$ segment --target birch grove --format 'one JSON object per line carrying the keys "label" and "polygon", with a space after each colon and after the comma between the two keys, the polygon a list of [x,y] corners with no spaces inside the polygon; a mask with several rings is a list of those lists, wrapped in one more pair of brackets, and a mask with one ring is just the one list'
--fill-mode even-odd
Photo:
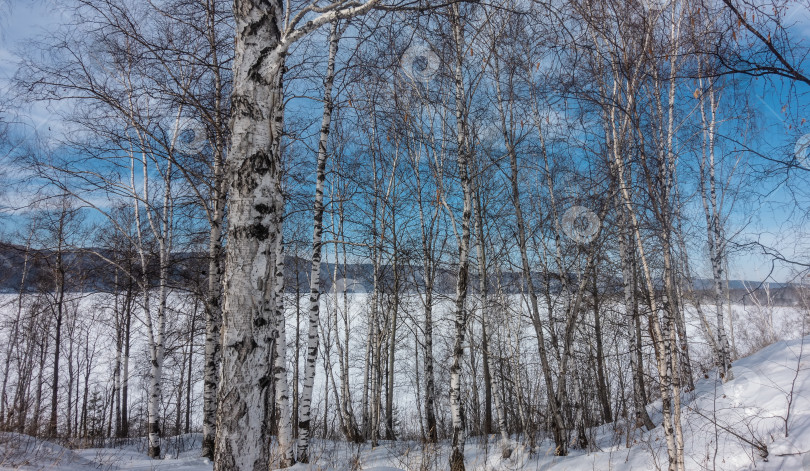
{"label": "birch grove", "polygon": [[[339,443],[361,466],[360,451],[409,449],[396,457],[408,468],[473,470],[472,451],[484,447],[497,467],[542,455],[555,462],[599,451],[607,434],[617,448],[660,447],[660,469],[709,468],[721,445],[710,442],[705,457],[689,456],[690,413],[705,380],[723,391],[739,383],[737,360],[795,332],[806,334],[808,261],[804,248],[810,151],[807,119],[807,45],[785,2],[733,0],[719,2],[570,0],[490,4],[464,1],[356,0],[286,2],[279,0],[59,0],[63,23],[37,36],[0,99],[0,154],[8,163],[9,197],[0,194],[0,256],[8,272],[0,275],[0,431],[32,435],[77,448],[137,446],[151,459],[171,457],[189,443],[218,470],[259,470],[332,465],[329,446]],[[717,434],[741,440],[764,459],[769,451],[755,429],[719,423],[712,409]],[[26,107],[48,108],[50,129],[30,129],[10,118],[13,109],[25,124]],[[780,132],[766,130],[767,121],[779,120]]]}

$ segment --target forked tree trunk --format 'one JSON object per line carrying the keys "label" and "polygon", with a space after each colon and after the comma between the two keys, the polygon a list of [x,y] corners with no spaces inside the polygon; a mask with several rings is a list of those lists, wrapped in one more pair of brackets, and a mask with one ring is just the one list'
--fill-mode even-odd
{"label": "forked tree trunk", "polygon": [[[613,77],[610,91],[603,89],[619,103],[623,104],[623,110],[614,105],[608,108],[608,121],[607,140],[611,144],[609,150],[609,166],[618,187],[624,215],[627,219],[630,236],[634,243],[646,297],[648,312],[648,325],[655,349],[656,367],[659,374],[659,388],[661,395],[664,435],[666,440],[669,465],[670,471],[678,470],[678,462],[682,462],[682,450],[676,443],[676,434],[672,414],[672,400],[671,355],[673,351],[668,331],[663,330],[659,318],[659,304],[655,296],[656,292],[650,267],[644,248],[639,219],[634,206],[634,194],[628,180],[628,167],[621,143],[627,138],[625,134],[635,122],[629,122],[630,118],[637,118],[637,104],[635,95],[642,72],[640,67],[635,70],[629,81],[622,75],[616,62],[612,60],[610,64]],[[632,131],[643,137],[643,133],[636,127]],[[650,38],[648,33],[644,38],[645,48]],[[652,195],[655,188],[648,184],[648,189]],[[627,90],[620,90],[621,86],[626,86]],[[620,96],[626,97],[624,104]],[[666,318],[663,329],[667,327]]]}
{"label": "forked tree trunk", "polygon": [[[164,174],[164,191],[163,206],[160,213],[160,219],[156,221],[149,206],[147,160],[143,156],[143,173],[144,191],[143,200],[146,204],[146,219],[154,237],[158,241],[159,257],[159,279],[157,315],[156,322],[152,318],[150,302],[150,282],[148,270],[148,260],[145,246],[146,240],[142,232],[140,218],[136,221],[139,238],[142,268],[142,288],[144,300],[144,321],[146,325],[150,359],[150,378],[148,394],[147,413],[148,454],[150,458],[159,458],[161,454],[160,403],[163,385],[163,367],[165,351],[165,337],[170,260],[172,250],[173,200],[171,192],[172,170],[172,163],[170,159]],[[136,215],[138,215],[140,202],[135,199]]]}
{"label": "forked tree trunk", "polygon": [[[364,441],[364,437],[358,426],[353,409],[350,386],[349,371],[350,326],[348,312],[348,305],[344,302],[343,329],[345,336],[345,346],[340,337],[340,324],[338,318],[340,314],[340,302],[337,290],[335,290],[334,297],[335,307],[332,323],[335,334],[341,385],[340,394],[336,393],[344,435],[349,442],[360,443]],[[334,212],[332,212],[332,225],[337,228],[337,239],[343,238],[344,210],[343,199],[338,195],[332,194],[332,200],[338,200],[338,218],[336,222]],[[335,261],[332,277],[332,286],[336,286],[338,278],[338,270],[340,258],[340,247],[337,240],[334,245]],[[344,244],[343,250],[344,268],[347,254]],[[333,387],[337,387],[333,380]]]}

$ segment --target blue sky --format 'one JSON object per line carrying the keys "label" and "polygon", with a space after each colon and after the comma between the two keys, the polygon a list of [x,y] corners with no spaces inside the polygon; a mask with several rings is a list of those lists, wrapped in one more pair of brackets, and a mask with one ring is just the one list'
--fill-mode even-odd
{"label": "blue sky", "polygon": [[[803,199],[810,194],[810,171],[797,170],[791,173],[786,186],[777,184],[782,175],[777,175],[770,181],[751,191],[764,193],[773,188],[767,197],[758,197],[734,217],[737,222],[750,221],[743,232],[749,236],[760,234],[763,241],[780,248],[786,255],[807,254],[808,248],[807,226],[799,223],[799,216],[788,203],[791,199],[790,190],[804,186]],[[794,89],[777,85],[752,86],[750,101],[759,105],[760,115],[758,125],[766,130],[759,149],[777,159],[783,159],[791,154],[796,138],[810,132],[810,91],[806,85],[799,85]],[[15,72],[19,53],[33,53],[26,48],[31,39],[60,24],[67,14],[58,10],[51,0],[12,0],[9,7],[0,10],[0,89],[5,88]],[[756,255],[736,256],[730,268],[731,278],[761,279],[772,269],[768,259]],[[46,106],[40,104],[21,111],[27,131],[35,130],[41,136],[47,136],[49,128],[58,130],[58,121],[52,120]],[[798,23],[794,32],[806,41],[810,41],[810,13],[795,2],[789,19]],[[774,276],[777,281],[790,280],[790,270],[778,266]],[[810,207],[810,201],[804,199],[802,216]],[[0,161],[4,171],[10,170],[8,161]],[[9,197],[24,198],[24,192]],[[707,266],[701,269],[708,276]],[[809,121],[802,125],[803,118]]]}
{"label": "blue sky", "polygon": [[[0,12],[11,14],[0,16],[0,87],[4,87],[15,72],[20,53],[27,53],[26,46],[31,39],[58,25],[61,21],[61,13],[50,0],[10,0],[10,6]],[[30,118],[30,124],[40,128],[47,124],[50,116],[44,106],[38,106],[26,113]]]}

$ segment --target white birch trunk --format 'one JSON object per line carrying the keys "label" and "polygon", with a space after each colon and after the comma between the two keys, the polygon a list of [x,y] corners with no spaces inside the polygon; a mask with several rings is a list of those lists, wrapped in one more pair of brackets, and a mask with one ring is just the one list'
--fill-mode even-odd
{"label": "white birch trunk", "polygon": [[726,382],[734,378],[731,367],[729,340],[726,334],[724,315],[724,303],[723,264],[725,243],[723,237],[722,217],[717,196],[717,185],[715,171],[715,147],[717,111],[718,104],[716,99],[714,85],[710,83],[706,92],[709,98],[709,118],[706,114],[704,94],[701,94],[701,114],[704,127],[704,147],[703,154],[700,164],[700,191],[706,220],[708,249],[712,270],[715,306],[717,339],[711,339],[716,345],[716,361],[722,381]]}
{"label": "white birch trunk", "polygon": [[467,96],[464,88],[463,69],[463,58],[466,52],[463,29],[457,3],[450,7],[456,59],[454,75],[455,89],[455,108],[458,170],[463,196],[463,209],[460,235],[458,239],[458,268],[454,308],[454,318],[455,334],[450,372],[450,405],[452,421],[452,434],[450,462],[450,471],[464,471],[465,421],[463,406],[461,402],[461,365],[463,358],[467,316],[465,303],[467,294],[469,270],[469,246],[471,237],[472,191],[469,173],[469,163],[471,151],[467,123]]}
{"label": "white birch trunk", "polygon": [[[212,224],[209,242],[209,264],[208,297],[205,307],[205,340],[203,386],[203,434],[201,455],[210,459],[214,459],[214,443],[216,431],[217,393],[218,368],[220,361],[221,297],[222,293],[220,280],[222,269],[221,251],[222,218],[218,218],[218,222]],[[218,205],[216,210],[219,215],[223,214],[222,207]]]}
{"label": "white birch trunk", "polygon": [[[363,3],[339,2],[322,8],[309,5],[297,12],[285,11],[290,5],[279,0],[234,0],[234,17],[236,29],[233,69],[231,144],[229,155],[229,225],[224,290],[220,379],[218,389],[217,431],[214,470],[264,470],[268,465],[268,395],[272,381],[269,360],[273,334],[277,335],[276,401],[281,413],[279,440],[283,468],[294,462],[285,362],[286,347],[280,297],[282,280],[281,240],[284,204],[281,182],[282,167],[280,145],[283,126],[283,75],[289,46],[321,26],[332,21],[365,13],[381,0],[369,0]],[[318,13],[313,19],[306,15],[306,11]]]}
{"label": "white birch trunk", "polygon": [[[159,414],[162,385],[164,350],[166,301],[168,294],[168,276],[171,248],[173,209],[173,201],[171,193],[172,166],[170,159],[163,174],[164,196],[159,220],[155,221],[155,208],[151,207],[149,191],[149,160],[147,154],[142,151],[139,165],[142,170],[142,195],[139,194],[135,180],[135,157],[131,154],[130,181],[130,189],[132,193],[138,254],[141,265],[141,276],[140,287],[143,299],[143,321],[146,327],[150,361],[150,369],[147,404],[147,430],[148,454],[150,458],[159,458],[161,453],[160,442],[161,433],[159,428],[160,420]],[[159,283],[157,312],[153,318],[150,280],[148,270],[149,260],[146,247],[147,241],[144,231],[144,218],[158,244],[159,272]],[[143,217],[140,204],[144,205]],[[143,135],[138,136],[143,140]]]}
{"label": "white birch trunk", "polygon": [[229,223],[222,320],[221,371],[219,381],[214,470],[265,471],[269,463],[268,396],[273,382],[270,360],[271,338],[276,315],[277,248],[281,235],[283,197],[279,188],[281,165],[279,147],[283,121],[282,88],[284,53],[277,47],[280,40],[279,22],[282,17],[282,2],[235,0],[234,5],[236,32],[232,99],[231,148],[229,155]]}
{"label": "white birch trunk", "polygon": [[323,225],[325,168],[328,155],[327,146],[333,107],[332,94],[332,87],[334,79],[335,62],[339,39],[338,25],[333,21],[329,38],[329,53],[326,77],[324,81],[324,106],[318,146],[315,198],[313,220],[313,246],[310,282],[309,315],[309,327],[307,345],[307,357],[305,365],[303,390],[300,402],[299,421],[297,425],[299,430],[298,460],[303,463],[309,463],[308,444],[309,446],[311,405],[319,343],[318,332],[320,321],[320,275]]}
{"label": "white birch trunk", "polygon": [[[275,325],[274,340],[276,349],[275,362],[273,366],[276,396],[276,406],[278,410],[278,425],[279,460],[278,466],[282,468],[292,466],[295,462],[292,416],[292,411],[290,406],[289,387],[286,364],[287,357],[286,322],[283,306],[284,282],[284,261],[283,242],[280,232],[275,244],[276,271],[275,276],[275,302],[276,310],[274,318]],[[278,207],[278,214],[283,214],[283,207]]]}
{"label": "white birch trunk", "polygon": [[214,452],[216,429],[218,368],[220,363],[220,336],[222,311],[223,229],[227,192],[224,171],[225,161],[225,151],[223,114],[223,89],[219,58],[217,50],[216,23],[216,2],[212,2],[208,4],[206,19],[208,23],[208,39],[211,50],[211,69],[213,77],[214,95],[214,133],[213,148],[214,158],[213,167],[212,200],[209,219],[210,232],[209,237],[208,299],[206,303],[204,366],[203,381],[203,434],[201,456],[214,460]]}

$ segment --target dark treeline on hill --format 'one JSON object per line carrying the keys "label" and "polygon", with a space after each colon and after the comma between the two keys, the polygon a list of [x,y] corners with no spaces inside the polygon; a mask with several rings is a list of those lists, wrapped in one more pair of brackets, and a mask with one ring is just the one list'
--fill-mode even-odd
{"label": "dark treeline on hill", "polygon": [[[113,292],[124,288],[127,282],[120,269],[117,277],[113,261],[121,267],[129,267],[134,276],[141,276],[140,263],[134,253],[128,257],[123,253],[105,249],[73,249],[62,252],[63,262],[66,271],[65,288],[66,292]],[[27,292],[52,290],[54,281],[52,273],[56,266],[57,251],[29,249],[18,245],[0,243],[0,264],[2,268],[0,275],[0,292],[9,293]],[[203,254],[182,252],[173,254],[171,266],[172,287],[190,290],[204,282],[206,265]],[[158,260],[156,256],[151,258],[147,273],[155,272],[149,279],[157,285]]]}
{"label": "dark treeline on hill", "polygon": [[[69,250],[64,256],[69,272],[65,287],[68,292],[114,292],[126,288],[126,283],[120,272],[117,279],[111,260],[120,263],[124,260],[123,254],[106,249]],[[320,279],[324,292],[370,293],[373,289],[373,265],[366,263],[338,264],[321,262]],[[752,296],[768,297],[773,305],[793,306],[800,302],[801,285],[789,283],[763,283],[758,281],[728,280],[729,295],[734,303],[750,304]],[[202,252],[174,252],[172,256],[170,285],[175,291],[202,292],[207,279],[207,255]],[[23,269],[26,262],[26,247],[0,242],[0,293],[18,293],[21,288]],[[26,279],[22,289],[26,292],[47,291],[53,288],[53,277],[49,275],[55,255],[52,251],[30,249]],[[305,295],[308,290],[311,260],[288,255],[285,260],[285,292]],[[505,294],[521,294],[522,274],[518,272],[502,272],[497,280],[491,276],[487,283],[501,286]],[[436,294],[448,295],[453,293],[455,280],[454,268],[439,269],[434,287]],[[534,272],[535,285],[549,286],[551,294],[560,294],[562,289],[559,275]],[[419,267],[402,268],[410,284],[408,290],[415,291],[425,284]],[[710,296],[713,289],[712,280],[696,278],[693,285],[693,295],[703,299]],[[622,287],[621,277],[600,280],[602,291],[619,297]],[[386,286],[393,286],[393,267],[384,265],[380,268],[379,282],[383,293]],[[154,272],[150,278],[157,288],[158,259],[154,255],[150,261],[149,272]],[[141,272],[139,263],[133,254],[130,266],[137,277]],[[479,284],[476,274],[471,276],[470,290],[475,293]],[[578,278],[577,273],[569,273],[566,280],[575,282]]]}
{"label": "dark treeline on hill", "polygon": [[[130,267],[134,276],[141,276],[141,268],[136,253],[127,258],[125,254],[107,249],[84,248],[65,251],[63,255],[68,274],[64,288],[71,292],[111,292],[126,285],[120,269],[117,279],[113,262]],[[325,293],[336,291],[354,293],[369,293],[373,288],[373,266],[368,263],[356,263],[338,264],[322,262],[320,279]],[[200,252],[172,252],[170,286],[175,289],[192,291],[206,283],[208,264],[207,254]],[[23,273],[26,262],[26,247],[0,242],[0,293],[19,293],[23,281]],[[52,289],[53,279],[50,273],[54,265],[55,251],[28,249],[27,272],[22,289],[27,292]],[[296,272],[300,293],[306,293],[309,285],[311,261],[300,257],[285,256],[285,292],[296,293]],[[455,276],[452,267],[440,270],[434,288],[437,293],[448,294],[454,291]],[[501,275],[501,282],[506,292],[512,294],[520,292],[521,274],[508,272]],[[419,267],[404,269],[413,289],[424,285]],[[393,267],[382,265],[378,280],[381,286],[393,284]],[[151,255],[148,272],[150,280],[157,286],[159,279],[157,272],[159,268],[157,254]],[[552,273],[549,277],[552,292],[559,293],[561,288],[558,275]],[[544,275],[535,273],[536,282],[545,282]],[[575,279],[577,275],[569,274],[569,279]]]}

